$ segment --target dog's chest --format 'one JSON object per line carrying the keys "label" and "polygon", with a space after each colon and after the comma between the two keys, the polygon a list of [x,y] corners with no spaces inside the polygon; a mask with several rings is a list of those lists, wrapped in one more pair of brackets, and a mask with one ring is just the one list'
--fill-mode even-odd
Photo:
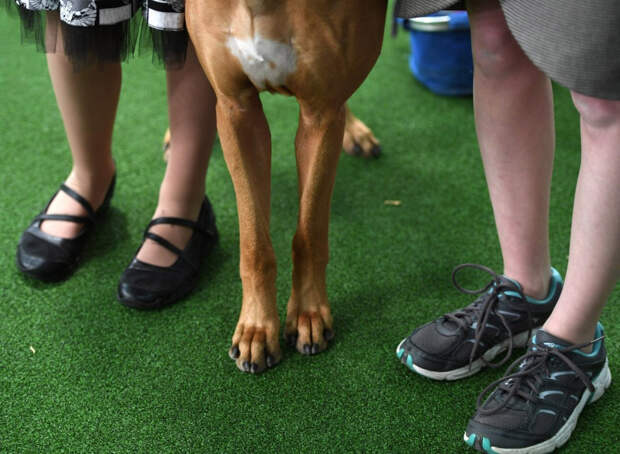
{"label": "dog's chest", "polygon": [[244,72],[259,90],[275,89],[286,85],[287,78],[294,73],[297,67],[297,56],[294,48],[289,44],[265,38],[257,33],[253,37],[245,38],[229,37],[226,44],[230,52],[239,60]]}

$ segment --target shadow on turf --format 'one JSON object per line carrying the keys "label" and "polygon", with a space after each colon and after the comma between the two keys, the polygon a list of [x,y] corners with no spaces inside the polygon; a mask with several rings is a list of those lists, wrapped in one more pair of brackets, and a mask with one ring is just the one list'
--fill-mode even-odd
{"label": "shadow on turf", "polygon": [[124,246],[125,241],[129,235],[127,224],[127,217],[124,212],[112,205],[107,214],[106,218],[96,230],[89,240],[84,257],[83,264],[94,258],[101,260],[111,255],[120,247]]}

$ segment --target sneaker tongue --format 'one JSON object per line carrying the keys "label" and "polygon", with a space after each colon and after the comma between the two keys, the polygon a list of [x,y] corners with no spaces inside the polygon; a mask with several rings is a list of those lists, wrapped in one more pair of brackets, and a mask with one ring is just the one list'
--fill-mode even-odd
{"label": "sneaker tongue", "polygon": [[541,329],[536,332],[533,340],[536,345],[544,345],[551,348],[559,348],[568,347],[572,345],[572,344],[545,331]]}
{"label": "sneaker tongue", "polygon": [[[519,292],[521,291],[521,286],[518,282],[507,277],[501,274],[498,278],[498,282],[493,284],[487,293],[492,292],[494,288],[498,286],[502,288],[502,291],[509,291],[511,290]],[[453,321],[447,318],[443,318],[439,326],[442,334],[448,335],[452,335],[460,329],[460,325]],[[475,320],[476,323],[478,320]]]}
{"label": "sneaker tongue", "polygon": [[[535,349],[537,345],[539,346],[545,346],[549,348],[563,348],[571,345],[571,344],[541,329],[535,333],[535,334],[532,340],[532,345],[528,348]],[[525,408],[526,402],[521,397],[513,396],[508,403],[512,408],[519,409]],[[495,394],[495,399],[499,404],[505,399],[505,395],[509,392],[502,390]],[[531,392],[525,383],[521,382],[521,389],[527,392]],[[522,362],[517,370],[517,371],[521,370],[525,367],[526,363]]]}
{"label": "sneaker tongue", "polygon": [[438,326],[439,332],[444,335],[454,335],[458,334],[458,330],[460,329],[460,325],[454,321],[447,318],[442,318]]}
{"label": "sneaker tongue", "polygon": [[503,275],[502,274],[499,278],[500,285],[503,287],[508,287],[509,291],[511,286],[515,291],[522,291],[522,288],[520,284],[516,281]]}

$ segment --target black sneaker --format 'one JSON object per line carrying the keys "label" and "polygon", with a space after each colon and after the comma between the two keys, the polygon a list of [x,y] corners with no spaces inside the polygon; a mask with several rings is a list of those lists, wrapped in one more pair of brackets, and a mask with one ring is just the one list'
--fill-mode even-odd
{"label": "black sneaker", "polygon": [[[563,285],[562,278],[556,270],[552,267],[548,296],[542,301],[524,295],[520,284],[481,265],[464,264],[456,267],[452,274],[452,280],[457,289],[468,294],[481,294],[479,298],[465,308],[445,315],[436,320],[418,328],[398,345],[396,352],[399,359],[413,371],[434,380],[455,380],[473,375],[486,366],[496,367],[505,363],[510,356],[514,347],[525,347],[533,331],[542,326],[552,311],[558,299]],[[461,287],[456,280],[457,271],[467,267],[483,270],[492,275],[494,279],[485,287],[478,290],[471,290]],[[497,364],[490,363],[497,355],[507,350],[505,357]]]}
{"label": "black sneaker", "polygon": [[[527,353],[509,367],[506,376],[488,386],[478,398],[478,410],[468,424],[464,437],[465,443],[481,452],[498,454],[513,453],[543,454],[551,452],[565,443],[569,438],[585,405],[597,401],[612,382],[604,345],[602,327],[598,323],[591,353],[585,353],[579,349],[589,344],[574,346],[541,330],[537,332]],[[492,387],[496,388],[481,406],[480,401]]]}

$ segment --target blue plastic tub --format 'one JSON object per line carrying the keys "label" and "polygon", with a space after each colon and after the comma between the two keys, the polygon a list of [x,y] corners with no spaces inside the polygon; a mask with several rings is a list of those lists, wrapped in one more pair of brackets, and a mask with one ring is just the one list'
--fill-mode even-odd
{"label": "blue plastic tub", "polygon": [[432,91],[438,94],[452,96],[471,95],[473,90],[473,67],[469,21],[466,11],[441,11],[431,15],[402,21],[404,26],[410,33],[411,53],[409,61],[410,70],[417,79]]}

